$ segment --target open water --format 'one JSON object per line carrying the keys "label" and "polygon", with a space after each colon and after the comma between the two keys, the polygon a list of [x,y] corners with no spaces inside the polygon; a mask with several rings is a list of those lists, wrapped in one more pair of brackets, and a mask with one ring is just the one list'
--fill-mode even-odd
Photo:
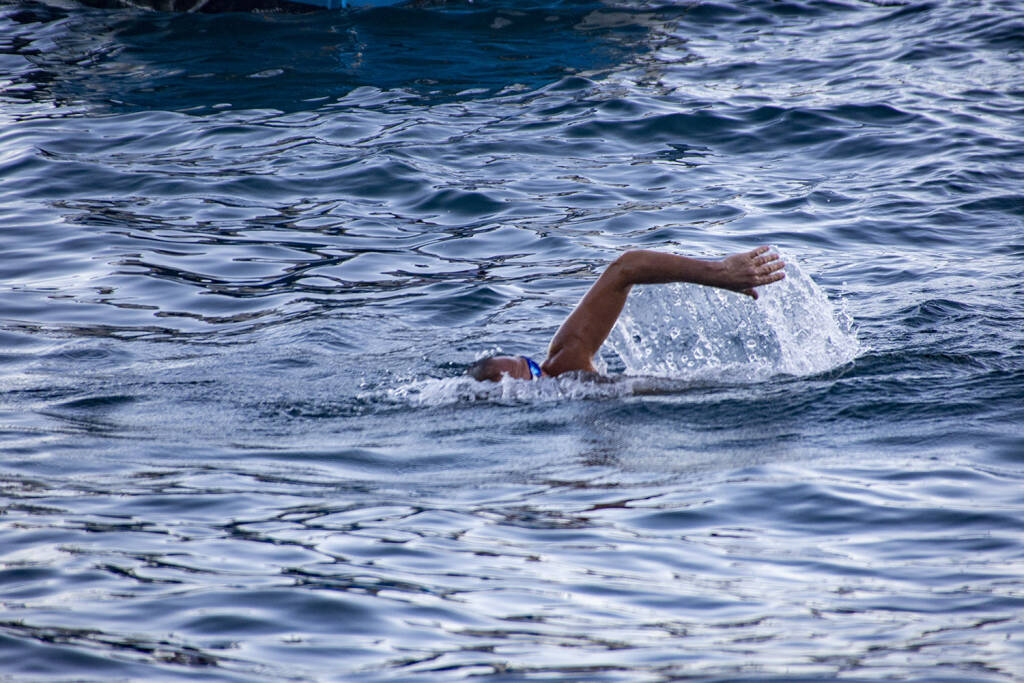
{"label": "open water", "polygon": [[[188,14],[2,0],[0,17],[0,678],[20,680],[553,680],[620,681],[803,679],[1024,681],[1024,8],[1014,0],[635,2],[481,0],[351,12]],[[475,384],[460,375],[473,359],[495,350],[542,357],[551,334],[607,262],[627,248],[652,248],[709,258],[767,243],[786,255],[789,277],[754,300],[688,285],[638,289],[601,356],[608,379]]]}

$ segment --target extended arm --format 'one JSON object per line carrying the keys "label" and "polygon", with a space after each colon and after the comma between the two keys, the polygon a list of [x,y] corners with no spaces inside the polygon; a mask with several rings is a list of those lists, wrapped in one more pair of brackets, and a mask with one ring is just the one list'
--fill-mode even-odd
{"label": "extended arm", "polygon": [[594,371],[592,359],[612,329],[622,310],[632,286],[638,284],[661,284],[675,282],[688,282],[731,290],[757,298],[755,287],[783,279],[783,262],[765,246],[745,253],[733,255],[719,261],[705,261],[659,252],[639,250],[627,252],[618,258],[606,269],[555,334],[550,345],[547,358],[542,365],[545,374],[553,376],[572,370]]}

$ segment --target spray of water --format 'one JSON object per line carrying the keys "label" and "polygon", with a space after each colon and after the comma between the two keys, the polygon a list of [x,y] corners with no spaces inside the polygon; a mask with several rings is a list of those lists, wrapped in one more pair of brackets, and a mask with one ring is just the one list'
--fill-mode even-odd
{"label": "spray of water", "polygon": [[683,283],[635,288],[608,342],[626,365],[626,374],[684,379],[741,381],[762,379],[781,374],[801,376],[823,372],[851,361],[859,354],[859,344],[850,318],[836,309],[817,285],[802,271],[794,258],[780,253],[787,264],[785,280],[760,289],[758,300],[721,290]]}
{"label": "spray of water", "polygon": [[581,398],[603,398],[672,390],[679,382],[742,382],[763,380],[780,375],[804,376],[822,373],[852,361],[861,351],[851,319],[829,301],[822,290],[801,270],[795,258],[779,252],[786,262],[786,280],[759,289],[759,300],[712,288],[683,283],[635,288],[607,343],[625,364],[625,377],[590,379],[566,376],[532,382],[505,378],[499,383],[477,382],[465,376],[422,380],[388,390],[387,400],[429,405],[484,401],[539,401]]}

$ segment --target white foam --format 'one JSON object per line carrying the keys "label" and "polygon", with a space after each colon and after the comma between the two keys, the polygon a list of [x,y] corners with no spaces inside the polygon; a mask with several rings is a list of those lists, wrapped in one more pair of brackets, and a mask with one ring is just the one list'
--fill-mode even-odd
{"label": "white foam", "polygon": [[623,381],[618,378],[581,379],[576,377],[543,378],[539,380],[519,380],[504,376],[500,382],[480,382],[466,376],[419,380],[388,390],[387,395],[389,400],[409,403],[422,406],[436,406],[458,403],[487,402],[492,403],[538,402],[625,396],[634,393],[633,381]]}

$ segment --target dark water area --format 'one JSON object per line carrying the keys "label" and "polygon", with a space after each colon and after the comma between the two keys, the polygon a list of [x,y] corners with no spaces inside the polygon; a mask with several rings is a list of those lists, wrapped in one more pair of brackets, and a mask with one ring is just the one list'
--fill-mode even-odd
{"label": "dark water area", "polygon": [[[1024,680],[1024,10],[1018,2],[589,2],[454,2],[347,12],[172,13],[129,8],[2,0],[0,25],[0,678],[15,680],[581,680]],[[760,244],[774,244],[789,262],[786,282],[764,288],[758,301],[686,284],[638,289],[600,356],[606,378],[474,383],[461,373],[491,351],[542,357],[553,332],[606,264],[625,249],[650,248],[710,259]]]}

